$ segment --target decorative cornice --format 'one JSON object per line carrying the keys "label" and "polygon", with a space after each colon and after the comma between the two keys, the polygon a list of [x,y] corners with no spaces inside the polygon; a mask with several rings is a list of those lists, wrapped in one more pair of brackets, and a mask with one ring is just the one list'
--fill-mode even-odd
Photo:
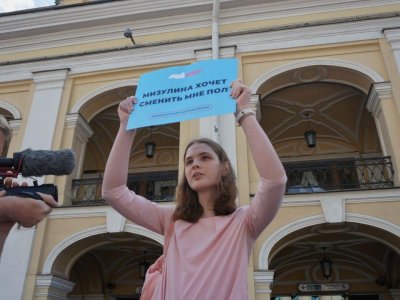
{"label": "decorative cornice", "polygon": [[[57,58],[46,57],[41,61],[29,61],[0,66],[0,82],[28,79],[32,79],[32,72],[43,70],[44,65],[50,69],[71,68],[70,75],[75,74],[141,66],[149,64],[155,64],[196,59],[195,52],[210,47],[211,38],[177,42],[172,41],[146,46],[126,48],[122,51],[117,52],[91,53],[82,53],[82,56],[65,56]],[[311,30],[307,27],[275,31],[245,32],[234,33],[220,36],[220,48],[236,46],[236,53],[271,50],[296,47],[359,41],[364,41],[383,37],[381,29],[387,25],[400,25],[400,16],[385,19],[360,21],[352,32],[348,30],[349,25],[345,23],[315,26]]]}
{"label": "decorative cornice", "polygon": [[[134,28],[134,37],[159,34],[210,27],[212,7],[210,1],[186,1],[154,0],[150,2],[168,2],[167,5],[156,5],[143,1],[136,1],[130,6],[127,2],[111,3],[83,8],[76,8],[68,10],[50,11],[29,14],[29,20],[25,15],[5,16],[0,19],[0,39],[8,41],[0,46],[0,54],[57,47],[110,40],[122,40],[124,28],[129,27]],[[332,12],[354,8],[363,8],[393,4],[397,0],[383,1],[328,1],[297,1],[285,6],[278,3],[257,0],[247,1],[245,8],[242,1],[231,1],[222,1],[221,5],[220,24],[227,25],[252,21],[260,21],[268,19],[277,19],[309,14]],[[357,18],[348,17],[334,20],[334,24],[346,23],[348,21],[355,21],[359,23],[363,16],[357,16]],[[370,20],[376,18],[382,19],[394,14],[384,13],[371,15],[365,18]],[[381,28],[397,26],[393,23]],[[308,26],[316,22],[308,22]],[[130,46],[130,41],[125,44]]]}
{"label": "decorative cornice", "polygon": [[270,283],[273,281],[274,277],[274,271],[268,270],[260,270],[254,272],[254,281],[257,282],[261,282],[266,283],[264,282]]}
{"label": "decorative cornice", "polygon": [[258,294],[271,294],[272,291],[270,286],[274,279],[274,271],[255,271],[253,275],[254,276],[255,292]]}
{"label": "decorative cornice", "polygon": [[371,88],[368,97],[366,105],[366,108],[372,113],[374,117],[378,117],[380,112],[380,105],[381,101],[386,100],[393,99],[393,95],[392,88],[390,82],[383,82],[379,83],[375,83],[371,85]]}
{"label": "decorative cornice", "polygon": [[261,114],[260,103],[260,95],[258,94],[253,94],[252,96],[251,94],[250,104],[252,109],[255,111],[257,120],[260,121],[262,116]]}
{"label": "decorative cornice", "polygon": [[48,70],[33,72],[33,80],[36,86],[36,90],[49,89],[54,89],[61,88],[64,86],[65,80],[67,77],[69,71],[68,67],[63,69],[58,69]]}
{"label": "decorative cornice", "polygon": [[22,120],[20,119],[16,120],[10,120],[10,122],[9,123],[13,134],[19,133],[18,132],[19,130],[22,125]]}
{"label": "decorative cornice", "polygon": [[[26,12],[23,14],[3,15],[0,21],[0,39],[3,40],[18,37],[22,40],[32,33],[41,34],[47,34],[52,27],[51,33],[65,31],[65,35],[53,35],[54,41],[61,40],[73,32],[78,39],[80,30],[86,41],[95,39],[99,40],[107,34],[114,38],[122,35],[123,24],[133,26],[136,35],[154,34],[186,28],[210,26],[212,7],[212,1],[180,0],[131,0],[129,1],[113,1],[96,5],[86,5],[66,7],[62,9],[46,10]],[[398,4],[397,0],[314,0],[291,1],[291,5],[281,5],[281,1],[247,0],[245,9],[241,0],[222,0],[221,5],[221,12],[220,21],[221,25],[228,25],[232,23],[284,18],[308,14],[314,14],[353,9],[367,8],[393,4]],[[85,28],[91,28],[92,33],[86,34]],[[98,28],[97,37],[93,29]],[[29,45],[29,40],[24,43]],[[175,16],[179,14],[179,19]],[[114,25],[119,22],[118,26]]]}
{"label": "decorative cornice", "polygon": [[383,32],[385,36],[386,39],[391,46],[393,50],[400,50],[400,27],[396,27],[398,28],[388,28],[383,30]]}
{"label": "decorative cornice", "polygon": [[66,127],[69,128],[74,128],[75,126],[76,133],[79,139],[84,143],[92,136],[94,132],[86,121],[80,114],[76,113],[77,114],[68,114],[66,117]]}
{"label": "decorative cornice", "polygon": [[58,298],[66,295],[73,290],[75,283],[69,281],[64,279],[59,278],[55,276],[49,275],[38,275],[36,281],[36,287],[35,296],[40,297],[53,297]]}

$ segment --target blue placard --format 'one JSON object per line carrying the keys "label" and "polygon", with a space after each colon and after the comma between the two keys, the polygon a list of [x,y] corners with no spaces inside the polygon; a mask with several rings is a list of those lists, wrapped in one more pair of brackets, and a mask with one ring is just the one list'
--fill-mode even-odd
{"label": "blue placard", "polygon": [[177,122],[209,116],[236,112],[236,102],[230,96],[230,86],[231,82],[237,79],[237,59],[218,59],[203,61],[184,66],[170,67],[147,73],[140,77],[136,93],[137,103],[134,110],[128,119],[127,130],[131,129]]}

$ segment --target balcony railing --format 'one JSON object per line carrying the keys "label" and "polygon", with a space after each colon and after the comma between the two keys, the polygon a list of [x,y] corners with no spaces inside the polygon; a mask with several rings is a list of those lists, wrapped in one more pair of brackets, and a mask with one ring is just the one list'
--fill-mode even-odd
{"label": "balcony railing", "polygon": [[[158,172],[134,174],[130,174],[128,177],[127,186],[138,194],[143,196],[152,201],[157,202],[162,202],[173,201],[178,180],[178,171],[164,171],[162,172]],[[72,205],[101,205],[105,203],[101,196],[102,178],[98,177],[99,178],[81,179],[76,179],[72,181]]]}
{"label": "balcony railing", "polygon": [[352,159],[341,159],[286,163],[284,165],[288,179],[286,190],[286,194],[308,193],[350,190],[362,190],[390,188],[394,187],[394,171],[390,157],[376,157],[374,158]]}
{"label": "balcony railing", "polygon": [[[342,159],[284,163],[288,179],[286,190],[286,194],[310,193],[334,191],[381,189],[394,187],[394,171],[390,157],[374,157],[376,158],[356,159]],[[160,172],[133,174],[128,175],[128,187],[143,196],[152,201],[161,202],[173,201],[178,180],[178,171],[166,171]],[[72,205],[99,205],[104,204],[101,194],[102,178],[83,179],[77,179],[72,181]]]}

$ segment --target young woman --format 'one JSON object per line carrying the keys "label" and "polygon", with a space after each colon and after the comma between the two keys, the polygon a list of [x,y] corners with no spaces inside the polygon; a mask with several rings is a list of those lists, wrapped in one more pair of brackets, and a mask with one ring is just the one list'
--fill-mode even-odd
{"label": "young woman", "polygon": [[252,246],[258,236],[272,220],[280,207],[285,188],[286,178],[284,169],[271,143],[257,121],[253,112],[249,110],[251,91],[238,80],[232,83],[231,95],[237,102],[237,119],[245,134],[260,177],[260,181],[255,196],[250,205],[237,208],[235,202],[237,192],[234,172],[225,151],[216,143],[208,139],[200,139],[192,141],[185,150],[184,159],[185,173],[177,189],[177,204],[175,209],[158,205],[128,190],[126,186],[130,150],[135,136],[135,131],[125,131],[128,118],[137,100],[132,96],[121,102],[118,109],[120,121],[120,127],[106,166],[103,184],[103,196],[106,201],[125,217],[135,223],[160,234],[166,234],[172,218],[173,222],[173,231],[168,248],[163,276],[155,291],[154,300],[248,300],[247,277],[247,269]]}

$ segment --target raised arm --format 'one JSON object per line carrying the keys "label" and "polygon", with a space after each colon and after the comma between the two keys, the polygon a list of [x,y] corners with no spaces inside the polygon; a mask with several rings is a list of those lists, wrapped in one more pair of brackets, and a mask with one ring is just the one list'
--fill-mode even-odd
{"label": "raised arm", "polygon": [[161,234],[163,233],[171,213],[171,209],[167,207],[162,207],[128,190],[126,184],[127,180],[130,152],[135,136],[136,130],[127,131],[126,127],[128,120],[130,114],[134,108],[136,101],[135,97],[129,97],[121,102],[118,108],[118,112],[120,121],[120,127],[110,153],[105,169],[102,190],[102,196],[109,204],[123,216],[139,225]]}
{"label": "raised arm", "polygon": [[249,223],[250,229],[254,237],[257,237],[266,226],[272,221],[281,205],[286,183],[286,174],[282,164],[272,144],[257,120],[254,113],[248,111],[250,104],[251,90],[247,87],[239,80],[232,83],[232,97],[236,99],[237,105],[237,114],[238,121],[244,132],[253,158],[258,172],[261,177],[257,192],[251,204],[249,215]]}
{"label": "raised arm", "polygon": [[115,188],[126,184],[127,180],[130,151],[135,137],[136,130],[127,131],[126,128],[129,116],[134,107],[136,100],[134,97],[129,97],[120,103],[118,109],[118,113],[120,121],[119,129],[108,159],[107,161],[104,175],[102,188],[103,194]]}

